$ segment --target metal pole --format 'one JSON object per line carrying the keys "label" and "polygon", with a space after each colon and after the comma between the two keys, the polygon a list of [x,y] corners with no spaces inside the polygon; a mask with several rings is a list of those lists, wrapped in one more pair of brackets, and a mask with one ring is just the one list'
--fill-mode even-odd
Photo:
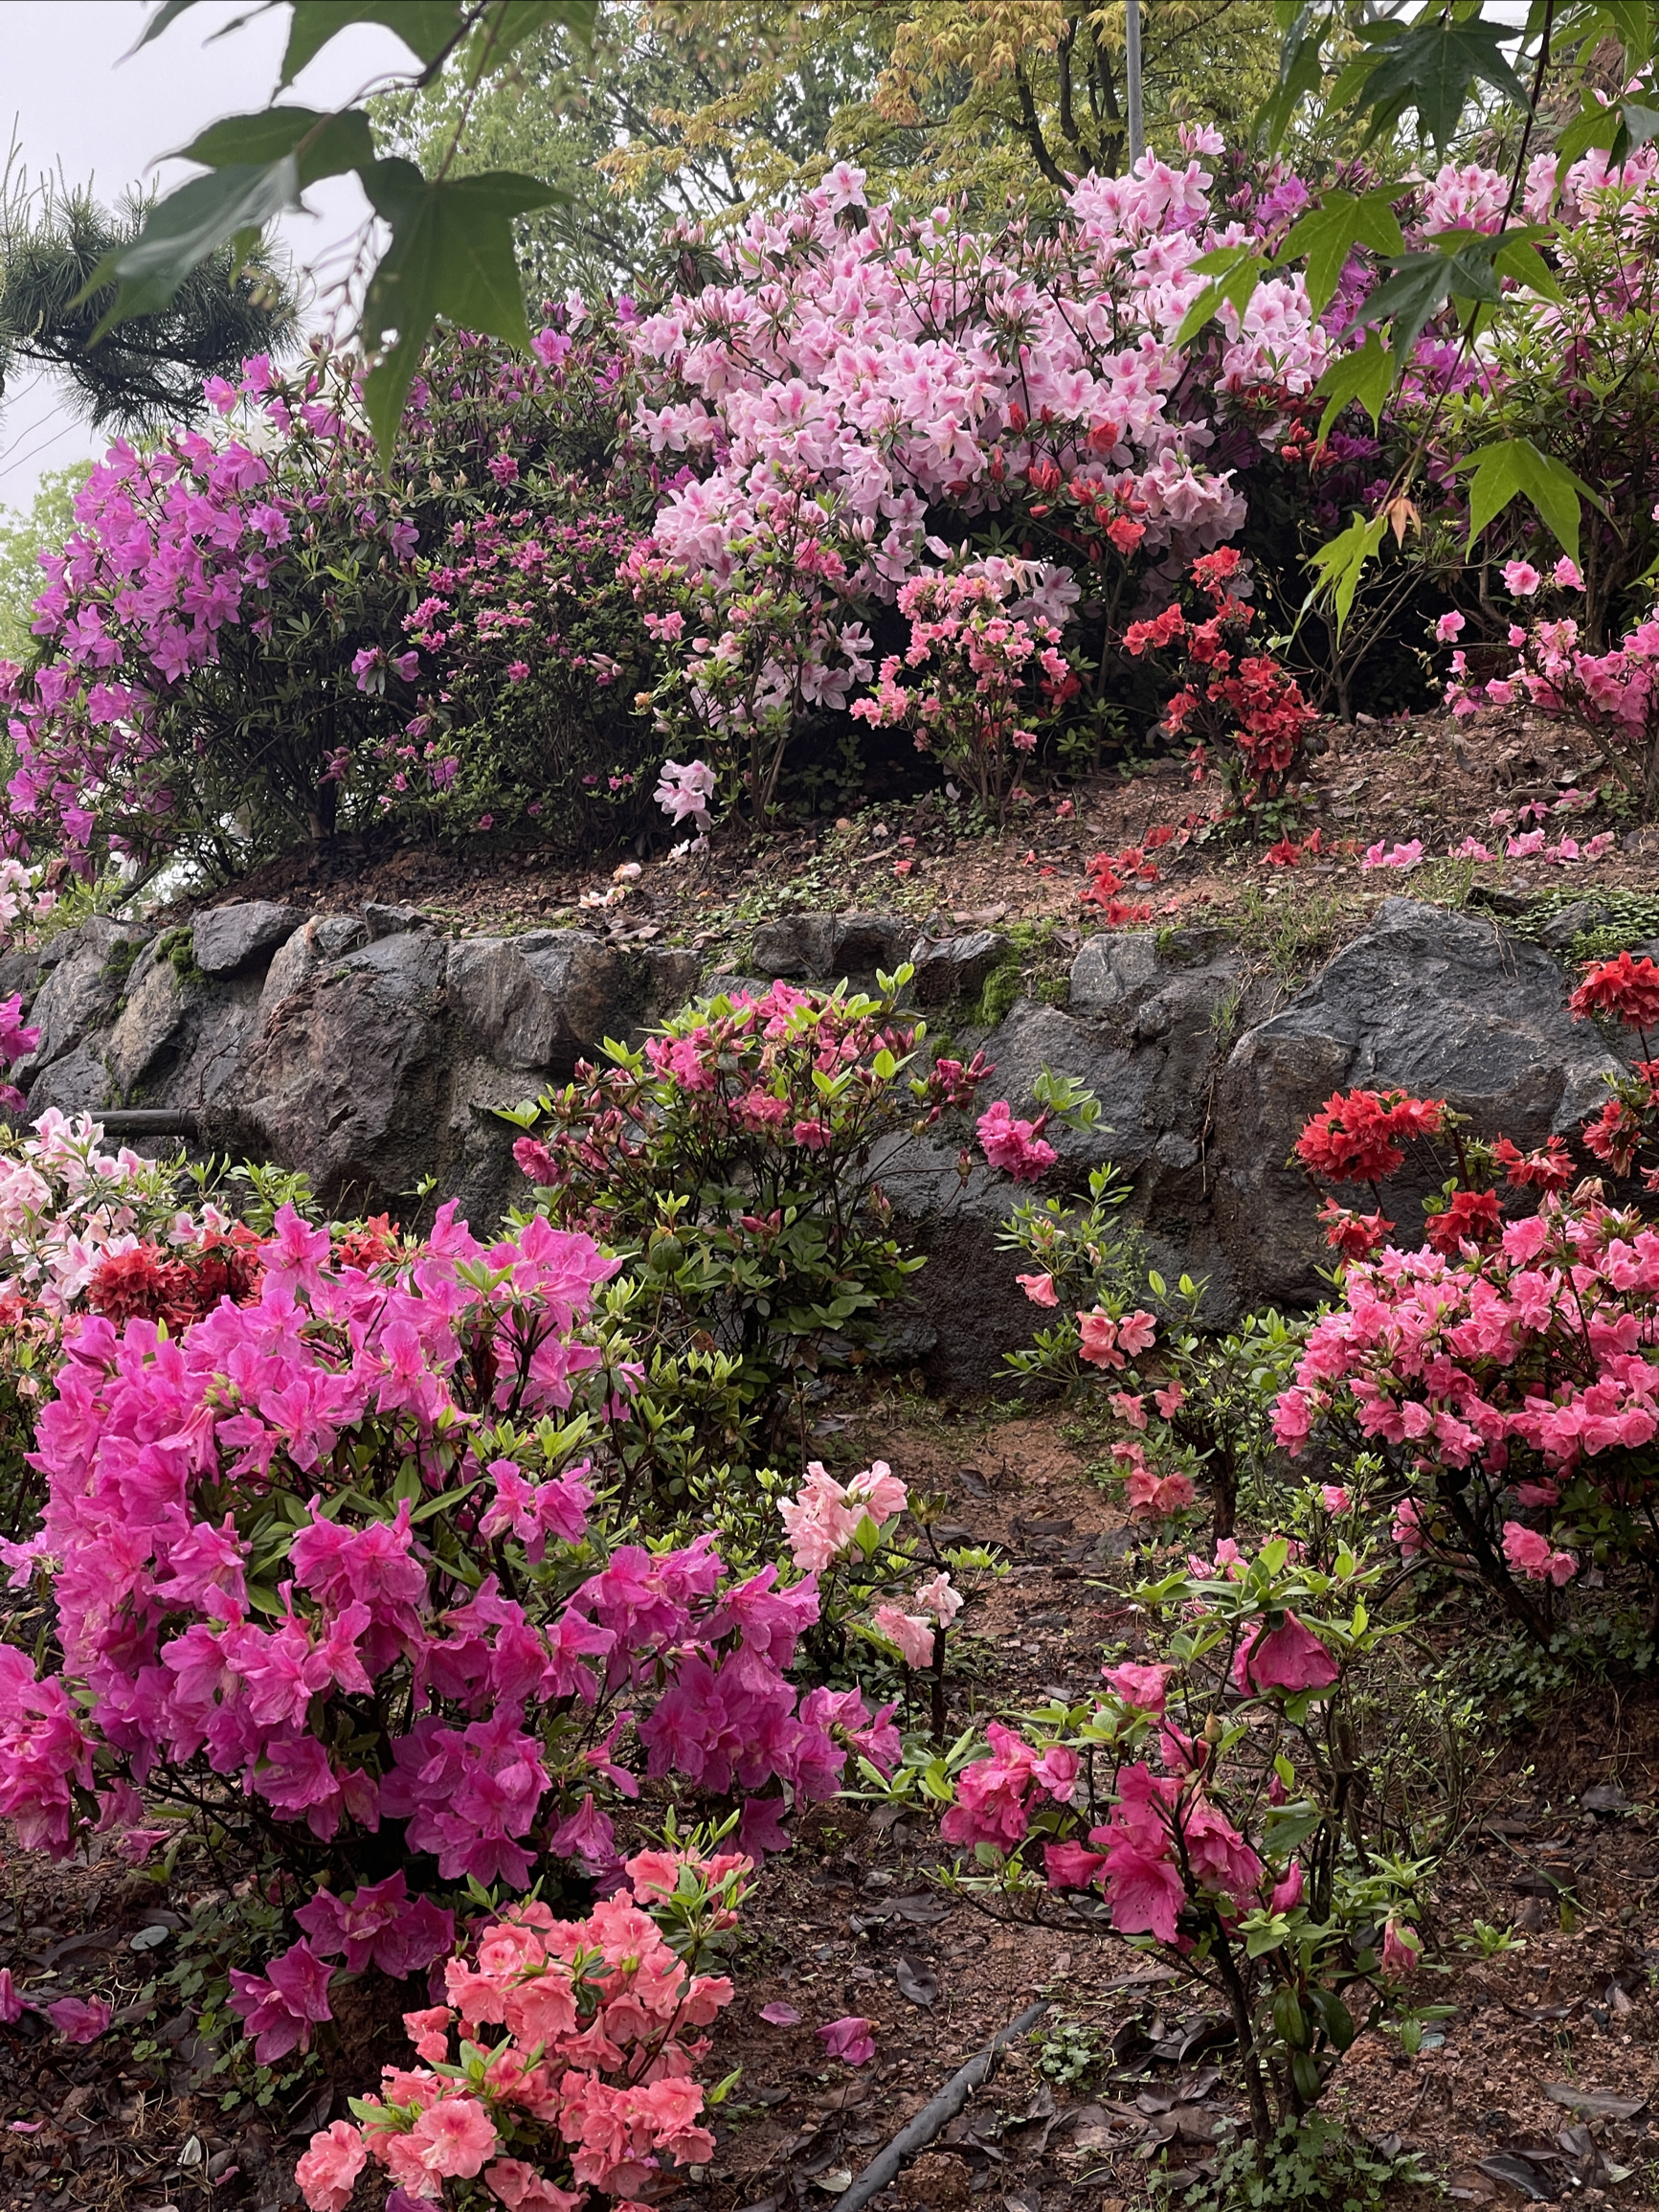
{"label": "metal pole", "polygon": [[1139,0],[1127,0],[1126,18],[1126,57],[1129,147],[1131,169],[1139,162],[1144,150],[1140,22]]}

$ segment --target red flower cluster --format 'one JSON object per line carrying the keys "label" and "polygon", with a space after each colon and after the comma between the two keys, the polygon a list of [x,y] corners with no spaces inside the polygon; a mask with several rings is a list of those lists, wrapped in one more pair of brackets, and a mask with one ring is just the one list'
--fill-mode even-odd
{"label": "red flower cluster", "polygon": [[1499,1138],[1493,1148],[1493,1162],[1504,1169],[1509,1185],[1517,1188],[1533,1187],[1547,1191],[1564,1189],[1574,1181],[1576,1169],[1562,1139],[1551,1135],[1542,1148],[1524,1154],[1509,1138]]}
{"label": "red flower cluster", "polygon": [[1321,1208],[1317,1218],[1325,1230],[1326,1243],[1345,1260],[1366,1259],[1380,1247],[1396,1224],[1378,1211],[1366,1216],[1341,1207],[1334,1199],[1327,1199]]}
{"label": "red flower cluster", "polygon": [[1649,957],[1635,960],[1627,950],[1611,959],[1587,965],[1583,980],[1571,995],[1568,1005],[1577,1019],[1600,1013],[1612,1013],[1628,1027],[1644,1031],[1659,1024],[1659,968]]}
{"label": "red flower cluster", "polygon": [[391,1224],[386,1213],[367,1219],[359,1228],[343,1230],[338,1236],[334,1264],[341,1269],[355,1269],[365,1273],[398,1257],[402,1249],[401,1232],[398,1225]]}
{"label": "red flower cluster", "polygon": [[1441,1211],[1425,1211],[1425,1241],[1430,1248],[1446,1258],[1455,1258],[1466,1242],[1483,1248],[1496,1241],[1503,1227],[1500,1200],[1495,1192],[1460,1189]]}
{"label": "red flower cluster", "polygon": [[1378,1181],[1397,1171],[1405,1158],[1399,1140],[1438,1135],[1443,1127],[1446,1101],[1421,1100],[1397,1091],[1384,1094],[1357,1089],[1347,1095],[1334,1094],[1305,1126],[1295,1146],[1295,1156],[1306,1168],[1332,1181]]}
{"label": "red flower cluster", "polygon": [[170,1256],[154,1243],[146,1243],[102,1258],[88,1286],[87,1304],[119,1327],[134,1318],[164,1323],[175,1331],[211,1313],[224,1298],[238,1306],[254,1302],[260,1294],[262,1268],[258,1234],[238,1222],[224,1235],[210,1232],[201,1243]]}
{"label": "red flower cluster", "polygon": [[1130,623],[1123,640],[1131,658],[1183,645],[1185,664],[1180,686],[1166,704],[1164,724],[1173,734],[1189,734],[1196,739],[1194,760],[1208,759],[1208,749],[1225,741],[1233,750],[1222,753],[1222,775],[1244,804],[1281,796],[1297,763],[1314,716],[1296,684],[1269,654],[1244,652],[1254,610],[1230,594],[1229,585],[1242,564],[1237,549],[1228,545],[1193,562],[1190,581],[1213,602],[1215,612],[1204,621],[1194,621],[1175,603],[1151,620]]}

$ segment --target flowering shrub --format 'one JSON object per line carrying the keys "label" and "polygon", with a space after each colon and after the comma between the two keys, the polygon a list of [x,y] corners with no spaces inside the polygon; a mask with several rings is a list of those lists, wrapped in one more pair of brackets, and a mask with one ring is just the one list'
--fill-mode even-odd
{"label": "flowering shrub", "polygon": [[1123,640],[1131,657],[1180,648],[1176,669],[1178,687],[1165,707],[1165,726],[1173,736],[1192,739],[1194,770],[1200,775],[1213,758],[1236,805],[1245,811],[1282,798],[1295,779],[1309,731],[1315,718],[1296,684],[1270,654],[1246,651],[1253,610],[1229,590],[1242,559],[1236,549],[1227,546],[1192,563],[1191,581],[1215,610],[1202,621],[1191,621],[1176,601],[1155,618],[1130,623]]}
{"label": "flowering shrub", "polygon": [[1181,1980],[1223,2005],[1237,2036],[1256,2141],[1265,2151],[1279,2118],[1304,2113],[1318,2100],[1357,2032],[1397,2011],[1422,1945],[1410,1921],[1427,1863],[1388,1854],[1385,1807],[1367,1794],[1356,1696],[1364,1670],[1392,1632],[1374,1617],[1380,1569],[1340,1545],[1323,1568],[1281,1537],[1247,1556],[1229,1541],[1132,1593],[1145,1622],[1145,1646],[1105,1669],[1105,1696],[1068,1709],[1055,1704],[1017,1729],[992,1723],[986,1754],[956,1773],[939,1833],[961,1852],[959,1880],[1020,1909],[1039,1904],[1043,1890],[1097,1891],[1117,1932],[1155,1949]]}
{"label": "flowering shrub", "polygon": [[[954,1549],[940,1553],[930,1528],[937,1501],[912,1501],[905,1484],[880,1460],[842,1484],[818,1462],[809,1463],[806,1481],[795,1497],[779,1499],[777,1509],[794,1565],[817,1580],[821,1626],[839,1636],[843,1652],[848,1636],[862,1637],[901,1661],[908,1675],[930,1672],[933,1732],[942,1749],[945,1729],[945,1680],[948,1633],[966,1601],[951,1581],[952,1570],[986,1567],[991,1555],[979,1549]],[[901,1540],[897,1521],[908,1510],[918,1534]],[[897,1733],[883,1743],[892,1764],[900,1754]],[[888,1721],[891,1706],[880,1709],[872,1726],[880,1730]]]}
{"label": "flowering shrub", "polygon": [[[1653,507],[1659,496],[1659,384],[1646,342],[1657,304],[1654,249],[1659,242],[1659,163],[1647,144],[1614,166],[1601,147],[1568,163],[1552,152],[1534,156],[1523,192],[1521,213],[1528,223],[1547,225],[1551,287],[1507,286],[1482,337],[1479,354],[1447,388],[1403,395],[1400,427],[1414,434],[1434,410],[1430,452],[1439,476],[1473,445],[1524,438],[1595,489],[1597,504],[1581,508],[1580,557],[1563,576],[1556,551],[1526,510],[1512,507],[1488,530],[1481,549],[1514,598],[1531,598],[1542,573],[1556,572],[1557,584],[1575,593],[1586,650],[1594,655],[1645,613],[1645,579],[1659,550]],[[1472,571],[1449,583],[1479,631],[1495,643],[1506,618]],[[1509,179],[1482,168],[1472,191],[1483,211],[1508,200]]]}
{"label": "flowering shrub", "polygon": [[564,309],[527,363],[462,332],[439,341],[414,388],[390,472],[378,466],[347,361],[315,353],[290,372],[254,358],[235,386],[216,380],[209,395],[228,424],[216,438],[175,432],[146,454],[117,443],[76,496],[76,526],[35,605],[34,665],[0,664],[0,690],[19,765],[10,786],[13,824],[91,869],[103,850],[147,857],[181,848],[220,872],[286,841],[361,826],[395,810],[471,825],[481,796],[504,814],[572,813],[579,794],[607,821],[618,794],[601,764],[616,753],[643,819],[627,664],[646,647],[617,572],[655,496],[648,462],[638,473],[617,449],[617,387],[628,361],[592,322],[572,339]]}
{"label": "flowering shrub", "polygon": [[481,2202],[465,2184],[481,2178],[489,2199],[516,2212],[578,2212],[594,2189],[614,2200],[638,2200],[668,2168],[707,2162],[714,2149],[696,2069],[709,2048],[705,2029],[733,1995],[726,1976],[694,1971],[701,1958],[734,1927],[751,1862],[741,1854],[653,1849],[626,1862],[626,1881],[580,1920],[561,1920],[540,1900],[512,1905],[443,1965],[443,2001],[406,2012],[403,2020],[417,2064],[384,2067],[381,2095],[350,2100],[355,2125],[341,2120],[314,2134],[295,2172],[310,2212],[344,2212],[367,2165],[381,2166],[402,2202]]}
{"label": "flowering shrub", "polygon": [[[1649,618],[1629,630],[1618,647],[1599,655],[1581,648],[1579,621],[1566,614],[1534,622],[1528,629],[1512,625],[1509,643],[1520,655],[1510,672],[1476,687],[1468,678],[1465,652],[1454,652],[1446,699],[1454,713],[1467,716],[1484,705],[1507,706],[1523,696],[1542,713],[1573,723],[1604,749],[1617,774],[1647,814],[1659,802],[1659,621]],[[1525,849],[1512,841],[1511,853]],[[1538,833],[1534,850],[1544,844]]]}
{"label": "flowering shrub", "polygon": [[[1029,564],[994,560],[970,570],[912,577],[898,590],[898,608],[911,625],[908,648],[882,660],[876,690],[853,703],[852,714],[872,724],[914,724],[916,750],[932,755],[953,777],[960,777],[988,809],[1004,807],[1020,756],[1035,751],[1037,734],[1021,723],[1033,717],[1040,701],[1025,696],[1028,686],[1053,703],[1077,686],[1059,646],[1059,625],[1035,613],[1022,620],[1004,612],[1004,600],[1022,594],[1035,580]],[[909,687],[900,680],[905,670],[917,671]]]}
{"label": "flowering shrub", "polygon": [[[1017,1207],[999,1241],[1030,1263],[1016,1278],[1031,1303],[1053,1318],[1036,1330],[1032,1345],[1007,1355],[1007,1366],[1024,1383],[1041,1381],[1101,1397],[1117,1432],[1109,1449],[1109,1467],[1132,1521],[1155,1527],[1195,1506],[1201,1483],[1210,1491],[1216,1538],[1232,1536],[1240,1496],[1245,1485],[1263,1486],[1273,1445],[1270,1423],[1275,1388],[1286,1381],[1300,1331],[1275,1313],[1246,1318],[1236,1331],[1222,1335],[1198,1326],[1203,1286],[1183,1275],[1173,1293],[1159,1275],[1148,1272],[1139,1234],[1118,1229],[1111,1216],[1129,1196],[1129,1185],[1110,1164],[1091,1173],[1087,1207],[1056,1199]],[[1162,1321],[1138,1304],[1143,1283],[1162,1310]]]}
{"label": "flowering shrub", "polygon": [[594,1234],[629,1253],[629,1325],[646,1360],[676,1359],[710,1343],[732,1362],[747,1434],[738,1441],[751,1465],[799,1424],[800,1392],[825,1359],[849,1357],[921,1262],[900,1245],[871,1166],[872,1154],[936,1126],[947,1109],[968,1109],[988,1068],[942,1057],[923,1066],[924,1025],[896,1018],[896,995],[909,976],[904,969],[879,998],[807,991],[778,982],[757,999],[742,992],[687,1007],[638,1051],[613,1047],[605,1072],[580,1067],[573,1081],[516,1118],[535,1131],[517,1141],[514,1154],[552,1222]]}
{"label": "flowering shrub", "polygon": [[146,1160],[124,1146],[113,1154],[101,1149],[102,1127],[87,1116],[71,1119],[50,1109],[28,1136],[0,1135],[0,1517],[9,1536],[21,1535],[38,1501],[39,1473],[31,1465],[34,1414],[58,1362],[65,1331],[89,1310],[123,1319],[136,1312],[176,1325],[208,1310],[222,1296],[251,1296],[258,1268],[241,1225],[210,1202],[192,1211],[182,1203],[186,1180],[180,1163]]}
{"label": "flowering shrub", "polygon": [[[691,646],[684,668],[668,666],[653,697],[665,742],[725,752],[749,779],[753,805],[770,801],[793,730],[812,711],[841,710],[873,671],[873,640],[905,588],[927,577],[908,611],[930,624],[966,616],[948,573],[959,554],[992,553],[1004,619],[1031,632],[1089,624],[1044,673],[1052,703],[1086,720],[1101,713],[1107,644],[1149,566],[1190,557],[1238,530],[1245,507],[1230,472],[1199,461],[1219,421],[1245,412],[1267,434],[1283,395],[1309,392],[1329,350],[1297,276],[1268,280],[1194,347],[1177,344],[1178,327],[1205,282],[1192,267],[1220,236],[1199,160],[1176,169],[1148,156],[1131,177],[1083,179],[1052,235],[1017,218],[998,236],[979,236],[944,210],[915,220],[866,203],[862,173],[843,165],[801,201],[699,250],[709,278],[629,330],[640,380],[635,435],[685,472],[669,485],[635,574],[655,634]],[[982,776],[1029,723],[1009,697],[1013,672],[998,640],[991,692],[978,690],[980,669],[953,670],[930,640],[929,677],[898,696],[897,672],[875,695],[884,721],[929,711],[957,757]],[[1010,542],[1032,566],[1012,574],[1001,554]]]}
{"label": "flowering shrub", "polygon": [[1388,1251],[1348,1264],[1339,1307],[1313,1324],[1292,1386],[1278,1401],[1279,1441],[1294,1454],[1324,1435],[1362,1440],[1380,1452],[1403,1495],[1393,1528],[1403,1553],[1444,1558],[1483,1575],[1531,1635],[1548,1639],[1554,1593],[1589,1558],[1609,1568],[1631,1561],[1650,1582],[1659,1568],[1653,1538],[1649,1443],[1659,1427],[1652,1379],[1659,1238],[1637,1218],[1609,1207],[1593,1185],[1571,1196],[1547,1188],[1536,1214],[1488,1225],[1443,1250]]}
{"label": "flowering shrub", "polygon": [[65,1854],[93,1827],[120,1831],[144,1855],[146,1804],[176,1817],[210,1803],[219,1824],[258,1833],[310,1901],[299,1917],[305,1935],[235,1991],[259,2052],[280,2057],[327,2016],[331,1956],[411,1972],[448,1939],[432,1893],[467,1880],[523,1889],[549,1856],[605,1875],[616,1863],[609,1802],[640,1787],[621,1736],[631,1727],[644,1772],[715,1795],[743,1794],[746,1846],[778,1847],[788,1802],[834,1793],[850,1748],[880,1762],[884,1746],[860,1699],[797,1694],[785,1678],[800,1633],[818,1617],[813,1581],[778,1590],[773,1569],[732,1582],[707,1534],[672,1550],[604,1542],[591,1518],[609,1423],[626,1427],[632,1375],[622,1350],[585,1324],[598,1288],[617,1269],[588,1238],[535,1218],[486,1248],[445,1207],[425,1241],[355,1234],[335,1253],[328,1233],[283,1207],[258,1253],[258,1302],[221,1302],[172,1337],[149,1320],[86,1316],[66,1332],[55,1395],[38,1411],[36,1454],[48,1489],[39,1535],[12,1550],[17,1575],[39,1574],[56,1606],[56,1645],[40,1669],[19,1650],[0,1646],[0,1809],[26,1846]]}

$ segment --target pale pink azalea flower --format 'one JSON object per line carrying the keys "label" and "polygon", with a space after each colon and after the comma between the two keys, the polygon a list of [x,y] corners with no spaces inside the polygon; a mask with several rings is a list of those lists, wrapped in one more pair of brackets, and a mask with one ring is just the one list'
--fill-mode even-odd
{"label": "pale pink azalea flower", "polygon": [[1536,594],[1542,581],[1539,572],[1529,562],[1519,559],[1513,559],[1505,564],[1502,573],[1505,588],[1514,597],[1531,597]]}
{"label": "pale pink azalea flower", "polygon": [[1580,591],[1583,589],[1582,576],[1576,562],[1569,556],[1563,555],[1558,560],[1552,573],[1552,580],[1558,589]]}
{"label": "pale pink azalea flower", "polygon": [[918,1671],[932,1665],[936,1624],[927,1615],[908,1614],[890,1603],[876,1607],[871,1616],[876,1630],[896,1646],[908,1666]]}
{"label": "pale pink azalea flower", "polygon": [[1460,636],[1467,625],[1467,618],[1460,612],[1454,610],[1442,614],[1435,623],[1435,639],[1442,643],[1451,643]]}

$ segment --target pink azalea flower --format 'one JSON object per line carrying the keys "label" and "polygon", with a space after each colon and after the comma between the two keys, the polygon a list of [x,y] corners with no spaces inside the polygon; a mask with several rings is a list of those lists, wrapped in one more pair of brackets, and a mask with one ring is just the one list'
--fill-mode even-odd
{"label": "pink azalea flower", "polygon": [[1505,564],[1502,573],[1505,588],[1514,597],[1533,597],[1538,590],[1542,580],[1539,572],[1526,560],[1513,559]]}
{"label": "pink azalea flower", "polygon": [[1042,1307],[1052,1308],[1058,1305],[1058,1297],[1051,1274],[1019,1275],[1016,1279],[1030,1301]]}
{"label": "pink azalea flower", "polygon": [[816,2032],[824,2044],[827,2055],[854,2067],[862,2065],[874,2057],[875,2047],[872,2032],[873,2023],[867,2019],[856,2016],[846,2016],[818,2028]]}
{"label": "pink azalea flower", "polygon": [[369,2155],[360,2130],[344,2121],[335,2121],[326,2129],[312,2134],[310,2145],[296,2165],[295,2176],[310,2212],[345,2212]]}
{"label": "pink azalea flower", "polygon": [[1512,1520],[1503,1525],[1503,1551],[1506,1562],[1513,1570],[1532,1580],[1548,1581],[1560,1588],[1577,1572],[1578,1561],[1572,1553],[1552,1548],[1545,1536]]}
{"label": "pink azalea flower", "polygon": [[1402,1979],[1415,1969],[1421,1956],[1422,1943],[1417,1931],[1407,1924],[1398,1922],[1392,1918],[1386,1923],[1381,1954],[1381,1971],[1389,1979]]}
{"label": "pink azalea flower", "polygon": [[43,2008],[64,2041],[74,2043],[88,2043],[98,2040],[108,2028],[111,2017],[111,2005],[101,1998],[86,2000],[66,1997]]}
{"label": "pink azalea flower", "polygon": [[1461,634],[1466,626],[1466,618],[1461,612],[1451,611],[1439,616],[1435,625],[1435,635],[1437,642],[1444,643],[1453,643]]}
{"label": "pink azalea flower", "polygon": [[1583,589],[1582,577],[1577,564],[1568,556],[1564,555],[1558,560],[1553,571],[1553,580],[1558,588],[1580,591]]}
{"label": "pink azalea flower", "polygon": [[1284,1879],[1273,1887],[1269,1901],[1269,1910],[1274,1913],[1288,1913],[1301,1903],[1304,1892],[1303,1873],[1300,1862],[1293,1860]]}
{"label": "pink azalea flower", "polygon": [[444,2096],[420,2112],[409,2138],[420,2165],[430,2174],[465,2178],[476,2176],[497,2148],[497,2131],[484,2106],[472,2096]]}
{"label": "pink azalea flower", "polygon": [[1232,1672],[1234,1687],[1244,1694],[1280,1689],[1291,1694],[1327,1687],[1337,1680],[1339,1669],[1328,1646],[1287,1608],[1280,1627],[1270,1630],[1262,1621],[1246,1636],[1236,1653]]}
{"label": "pink azalea flower", "polygon": [[1164,1710],[1167,1682],[1174,1669],[1171,1665],[1126,1662],[1103,1672],[1106,1683],[1125,1704],[1155,1716],[1161,1716]]}

